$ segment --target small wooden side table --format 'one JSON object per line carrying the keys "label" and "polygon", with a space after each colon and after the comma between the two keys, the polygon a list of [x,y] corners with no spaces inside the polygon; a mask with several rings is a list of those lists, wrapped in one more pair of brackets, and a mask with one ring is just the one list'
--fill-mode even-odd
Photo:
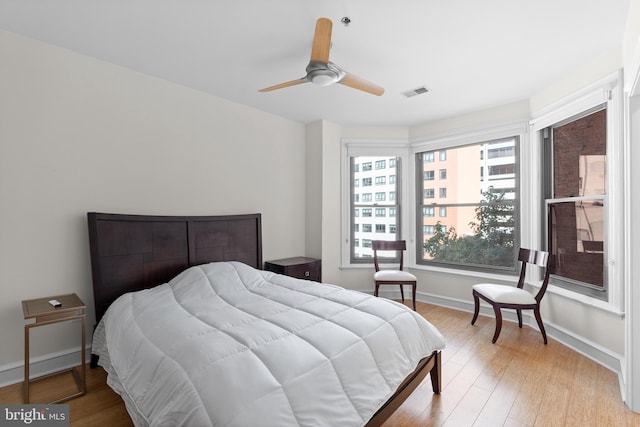
{"label": "small wooden side table", "polygon": [[[75,294],[61,295],[22,301],[24,320],[35,319],[34,323],[25,324],[25,351],[23,391],[24,397],[24,403],[29,403],[29,385],[34,382],[58,374],[71,371],[79,390],[77,393],[58,399],[49,404],[55,404],[86,394],[86,365],[85,358],[86,332],[85,328],[86,306],[82,300]],[[75,367],[59,371],[31,379],[29,377],[29,371],[30,359],[29,354],[30,328],[66,321],[77,320],[81,320],[81,359],[80,371]],[[61,307],[54,307],[48,302],[53,299],[57,300],[61,303]]]}

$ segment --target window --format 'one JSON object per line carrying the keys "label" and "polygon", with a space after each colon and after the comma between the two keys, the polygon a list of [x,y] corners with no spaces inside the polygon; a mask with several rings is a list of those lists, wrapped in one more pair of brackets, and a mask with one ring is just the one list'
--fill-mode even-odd
{"label": "window", "polygon": [[621,71],[609,75],[568,97],[531,121],[530,134],[534,143],[527,147],[524,156],[536,159],[537,169],[531,171],[533,188],[532,193],[526,189],[520,202],[531,218],[530,226],[542,249],[549,250],[551,268],[550,291],[571,300],[619,315],[625,311],[625,288],[628,284],[625,269],[620,267],[620,261],[626,259],[625,250],[631,239],[626,222],[635,220],[626,216],[627,196],[636,190],[625,185],[630,168],[636,168],[627,155],[634,143],[624,132],[624,95]]}
{"label": "window", "polygon": [[543,195],[548,217],[546,231],[547,248],[552,258],[551,269],[553,283],[601,299],[606,299],[604,226],[606,207],[606,165],[607,161],[606,144],[606,108],[602,106],[590,111],[556,124],[542,130],[543,140]]}
{"label": "window", "polygon": [[511,174],[515,173],[515,165],[513,164],[508,164],[504,165],[499,165],[489,166],[488,168],[489,174],[490,176],[495,175],[502,175]]}
{"label": "window", "polygon": [[439,153],[439,160],[442,161],[446,161],[447,159],[447,154],[446,150],[441,150]]}
{"label": "window", "polygon": [[[380,238],[394,240],[398,238],[396,225],[397,221],[396,214],[400,207],[399,200],[397,200],[397,191],[399,187],[400,165],[399,158],[385,156],[350,156],[350,190],[351,194],[350,235],[349,242],[360,241],[361,246],[350,245],[349,263],[371,263],[373,253],[369,241]],[[381,175],[380,169],[386,169],[387,166],[394,167],[394,174],[387,180],[387,175]],[[372,193],[370,187],[374,183],[376,187],[376,191]],[[360,182],[361,186],[356,186],[355,182]],[[384,234],[384,236],[375,236],[375,234]],[[356,214],[360,210],[360,217]],[[354,166],[361,165],[359,169]]]}
{"label": "window", "polygon": [[433,170],[426,170],[428,171],[424,171],[424,180],[427,181],[433,181],[435,178],[435,171]]}
{"label": "window", "polygon": [[488,158],[490,159],[506,157],[512,157],[516,154],[513,147],[501,147],[499,148],[490,148],[488,151]]}
{"label": "window", "polygon": [[423,153],[423,162],[426,163],[432,163],[435,161],[434,152],[430,151],[432,152],[427,152]]}
{"label": "window", "polygon": [[[439,188],[437,204],[433,204],[435,188],[424,188],[424,171],[431,170],[430,151],[416,153],[416,169],[418,194],[423,194],[423,199],[417,201],[419,210],[423,214],[417,217],[417,230],[422,230],[421,242],[418,246],[417,260],[419,264],[450,266],[463,269],[488,270],[507,272],[515,272],[516,265],[515,248],[520,247],[517,232],[517,211],[518,165],[516,155],[489,160],[486,152],[491,148],[511,150],[517,153],[519,137],[515,136],[503,139],[450,147],[438,158],[446,162],[446,168],[439,169],[439,177],[457,184]],[[511,175],[502,180],[488,181],[482,170],[490,167],[510,171]],[[434,225],[435,208],[438,209],[439,217]]]}

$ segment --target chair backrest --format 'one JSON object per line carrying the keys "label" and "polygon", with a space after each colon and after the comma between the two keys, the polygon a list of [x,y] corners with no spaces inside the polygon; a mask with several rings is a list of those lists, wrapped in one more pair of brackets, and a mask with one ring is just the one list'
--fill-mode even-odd
{"label": "chair backrest", "polygon": [[520,248],[519,252],[518,259],[522,264],[518,284],[518,288],[523,288],[525,280],[526,270],[528,264],[535,265],[545,269],[544,276],[542,284],[538,292],[535,297],[536,301],[539,303],[547,289],[550,274],[550,270],[548,264],[549,252]]}
{"label": "chair backrest", "polygon": [[395,251],[399,252],[399,270],[403,270],[403,254],[406,249],[406,241],[404,240],[389,241],[379,240],[372,240],[372,245],[374,258],[374,262],[375,272],[379,271],[378,255],[377,251]]}

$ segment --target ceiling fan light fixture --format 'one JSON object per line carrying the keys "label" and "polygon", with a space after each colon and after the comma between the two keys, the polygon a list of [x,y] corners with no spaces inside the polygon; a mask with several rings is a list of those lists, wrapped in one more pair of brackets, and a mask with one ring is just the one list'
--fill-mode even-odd
{"label": "ceiling fan light fixture", "polygon": [[321,86],[326,86],[330,85],[338,80],[338,75],[334,71],[327,69],[318,69],[310,72],[308,77],[312,83]]}

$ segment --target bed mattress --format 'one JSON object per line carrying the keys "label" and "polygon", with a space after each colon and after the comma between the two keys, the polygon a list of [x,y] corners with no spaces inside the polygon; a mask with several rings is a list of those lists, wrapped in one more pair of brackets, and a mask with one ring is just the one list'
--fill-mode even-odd
{"label": "bed mattress", "polygon": [[99,362],[107,371],[109,385],[122,396],[134,423],[139,426],[282,426],[295,425],[318,426],[363,426],[422,359],[445,347],[445,341],[436,328],[418,314],[398,303],[336,286],[302,280],[255,269],[239,262],[221,262],[189,268],[168,283],[146,290],[123,295],[110,306],[94,333],[93,353],[100,356]]}

